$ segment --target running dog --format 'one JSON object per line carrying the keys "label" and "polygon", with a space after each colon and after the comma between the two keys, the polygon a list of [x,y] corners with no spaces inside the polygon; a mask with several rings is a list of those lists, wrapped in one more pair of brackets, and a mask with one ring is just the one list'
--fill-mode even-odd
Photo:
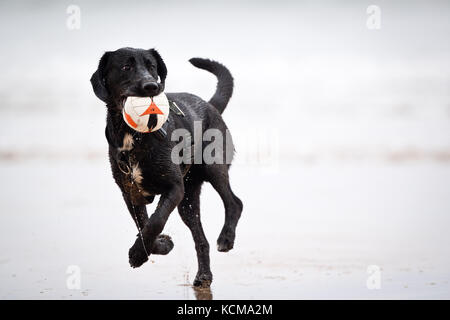
{"label": "running dog", "polygon": [[[183,221],[191,231],[197,253],[198,271],[194,282],[195,286],[209,287],[213,278],[210,268],[209,245],[204,233],[200,218],[200,195],[202,184],[207,180],[220,195],[225,208],[225,222],[217,241],[218,251],[226,252],[232,249],[234,244],[236,227],[243,208],[242,202],[233,192],[230,186],[228,173],[231,161],[208,164],[187,163],[175,164],[171,157],[172,149],[178,142],[171,140],[172,132],[177,129],[184,128],[194,135],[194,122],[200,120],[202,133],[211,128],[220,130],[225,138],[228,129],[221,115],[230,100],[233,90],[233,78],[228,69],[220,63],[207,59],[193,58],[189,61],[198,68],[206,70],[214,74],[218,80],[216,92],[208,102],[192,94],[186,93],[166,93],[168,100],[176,104],[183,115],[170,112],[164,135],[152,133],[140,133],[127,126],[122,117],[122,110],[128,96],[150,97],[156,96],[164,91],[167,69],[165,64],[159,53],[154,49],[122,48],[112,52],[106,52],[101,58],[97,69],[92,76],[90,81],[97,97],[106,103],[107,117],[105,134],[109,145],[109,156],[113,177],[120,189],[128,209],[140,232],[129,252],[129,263],[134,268],[139,267],[148,260],[149,254],[168,254],[173,247],[172,238],[161,234],[171,212],[177,207]],[[152,202],[155,195],[161,195],[158,204],[153,214],[147,216],[146,205]],[[223,159],[232,159],[234,148],[223,148]],[[204,149],[206,145],[203,141],[200,148]],[[227,143],[233,142],[228,138]]]}

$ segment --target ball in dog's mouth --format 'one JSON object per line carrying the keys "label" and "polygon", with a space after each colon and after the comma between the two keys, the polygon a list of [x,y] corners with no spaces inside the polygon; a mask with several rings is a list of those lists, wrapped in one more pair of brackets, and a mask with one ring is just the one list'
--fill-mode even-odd
{"label": "ball in dog's mouth", "polygon": [[146,97],[128,96],[125,101],[122,111],[124,121],[126,122],[128,126],[137,131],[143,133],[153,132],[160,129],[167,120],[169,115],[170,108],[168,99],[164,93],[159,94],[159,95],[151,97]]}

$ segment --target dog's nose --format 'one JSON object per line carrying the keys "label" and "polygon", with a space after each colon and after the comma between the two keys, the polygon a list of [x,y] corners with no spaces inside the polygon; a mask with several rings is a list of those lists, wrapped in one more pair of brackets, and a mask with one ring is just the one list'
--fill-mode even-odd
{"label": "dog's nose", "polygon": [[151,81],[147,81],[142,83],[142,88],[145,92],[149,94],[153,94],[157,92],[159,88],[159,86],[157,82]]}

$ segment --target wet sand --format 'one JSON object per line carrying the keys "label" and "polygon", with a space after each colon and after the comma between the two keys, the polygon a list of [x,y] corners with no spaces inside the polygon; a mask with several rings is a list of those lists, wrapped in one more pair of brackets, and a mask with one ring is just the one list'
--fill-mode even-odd
{"label": "wet sand", "polygon": [[[193,243],[177,212],[173,212],[164,231],[174,239],[175,247],[168,256],[154,256],[141,268],[133,269],[128,266],[127,253],[137,233],[109,172],[106,159],[91,161],[54,162],[36,161],[31,167],[29,161],[5,162],[0,167],[3,195],[0,226],[0,299],[206,299],[319,299],[450,298],[449,274],[450,264],[445,244],[449,242],[450,236],[446,229],[450,221],[445,207],[449,195],[450,167],[431,164],[414,164],[405,166],[369,164],[347,167],[325,164],[302,166],[285,164],[276,175],[243,166],[233,167],[231,176],[235,191],[243,200],[245,209],[238,228],[235,249],[228,253],[220,253],[215,250],[215,242],[224,219],[222,202],[209,185],[205,185],[202,196],[202,214],[206,233],[211,245],[211,262],[214,278],[211,291],[196,291],[191,287],[196,271],[196,261]],[[369,264],[381,267],[381,289],[369,290],[366,285]],[[67,267],[77,265],[81,271],[81,290],[72,290],[67,288]]]}

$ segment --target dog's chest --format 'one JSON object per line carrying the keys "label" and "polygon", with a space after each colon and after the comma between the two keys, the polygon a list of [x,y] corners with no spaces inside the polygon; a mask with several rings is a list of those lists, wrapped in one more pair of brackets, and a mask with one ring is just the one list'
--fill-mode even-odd
{"label": "dog's chest", "polygon": [[153,195],[159,191],[151,187],[151,181],[152,172],[150,155],[141,144],[139,138],[135,138],[130,133],[125,133],[121,146],[117,148],[117,162],[119,169],[121,172],[122,184],[125,192],[129,194],[133,203],[138,204],[145,204],[151,202],[153,199]]}

